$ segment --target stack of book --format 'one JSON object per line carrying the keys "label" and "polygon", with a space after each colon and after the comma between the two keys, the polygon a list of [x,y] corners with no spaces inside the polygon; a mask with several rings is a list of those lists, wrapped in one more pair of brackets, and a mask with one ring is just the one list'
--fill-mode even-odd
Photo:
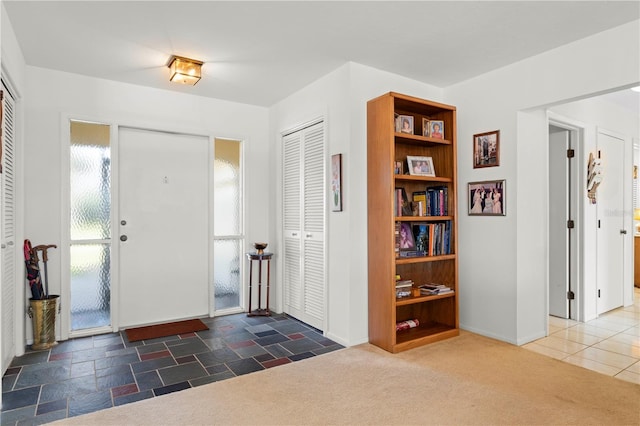
{"label": "stack of book", "polygon": [[395,288],[396,294],[396,298],[402,298],[411,296],[412,292],[412,288],[414,283],[412,280],[397,280],[396,283]]}
{"label": "stack of book", "polygon": [[424,284],[419,286],[422,295],[440,295],[444,294],[453,293],[453,290],[449,287],[443,284]]}

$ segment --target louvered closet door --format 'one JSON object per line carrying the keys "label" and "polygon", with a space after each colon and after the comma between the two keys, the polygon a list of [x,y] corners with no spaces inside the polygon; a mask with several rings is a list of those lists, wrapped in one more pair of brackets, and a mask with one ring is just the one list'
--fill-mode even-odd
{"label": "louvered closet door", "polygon": [[324,244],[325,212],[324,202],[325,198],[324,187],[325,166],[324,155],[324,127],[322,122],[283,137],[284,193],[284,204],[285,252],[284,256],[285,312],[319,329],[324,328],[325,294],[325,251]]}
{"label": "louvered closet door", "polygon": [[1,270],[2,274],[2,352],[2,372],[4,372],[15,354],[15,316],[16,294],[15,289],[16,281],[15,277],[16,269],[15,264],[16,254],[14,200],[14,130],[15,102],[3,84],[2,89],[2,173],[1,177],[2,193],[2,258]]}

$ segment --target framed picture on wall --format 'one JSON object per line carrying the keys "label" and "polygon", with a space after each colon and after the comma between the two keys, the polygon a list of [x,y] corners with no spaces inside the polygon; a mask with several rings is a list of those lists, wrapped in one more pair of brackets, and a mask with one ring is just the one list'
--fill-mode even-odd
{"label": "framed picture on wall", "polygon": [[330,193],[331,198],[330,202],[331,204],[331,211],[336,212],[342,211],[342,202],[341,179],[341,154],[334,154],[331,158],[331,189]]}
{"label": "framed picture on wall", "polygon": [[506,180],[490,180],[492,181],[470,182],[468,185],[468,214],[482,216],[506,216]]}
{"label": "framed picture on wall", "polygon": [[498,130],[479,134],[475,134],[473,138],[474,142],[474,168],[492,167],[500,165],[499,148],[499,139],[500,132]]}

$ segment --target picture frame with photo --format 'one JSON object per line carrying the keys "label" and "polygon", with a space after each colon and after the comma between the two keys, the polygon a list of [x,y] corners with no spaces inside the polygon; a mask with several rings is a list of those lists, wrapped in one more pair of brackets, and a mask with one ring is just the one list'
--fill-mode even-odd
{"label": "picture frame with photo", "polygon": [[431,136],[430,135],[430,122],[428,118],[423,118],[422,121],[422,126],[423,132],[422,136],[427,137]]}
{"label": "picture frame with photo", "polygon": [[408,170],[410,175],[419,176],[428,176],[435,177],[436,175],[432,157],[412,156],[407,156],[407,160]]}
{"label": "picture frame with photo", "polygon": [[399,247],[400,251],[406,251],[415,250],[415,238],[412,231],[410,222],[403,222],[400,224]]}
{"label": "picture frame with photo", "polygon": [[404,173],[404,162],[402,161],[394,161],[394,174],[397,175],[403,175]]}
{"label": "picture frame with photo", "polygon": [[495,130],[489,132],[474,134],[473,139],[473,168],[495,167],[500,165],[499,145],[500,141],[500,130]]}
{"label": "picture frame with photo", "polygon": [[429,120],[429,137],[439,139],[445,139],[444,121],[440,120]]}
{"label": "picture frame with photo", "polygon": [[396,120],[396,132],[401,133],[410,134],[414,134],[414,117],[409,115],[397,115]]}
{"label": "picture frame with photo", "polygon": [[468,214],[482,216],[506,216],[506,180],[487,180],[489,181],[471,182],[468,183]]}

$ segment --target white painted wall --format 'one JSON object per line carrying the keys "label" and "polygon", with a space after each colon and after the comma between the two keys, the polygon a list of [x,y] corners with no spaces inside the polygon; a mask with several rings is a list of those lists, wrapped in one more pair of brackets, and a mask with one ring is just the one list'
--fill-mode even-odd
{"label": "white painted wall", "polygon": [[[327,239],[328,267],[326,332],[329,337],[343,344],[352,345],[368,341],[367,262],[367,226],[366,101],[390,91],[441,101],[441,89],[392,74],[354,63],[348,63],[273,106],[270,111],[272,153],[271,158],[275,165],[273,179],[271,186],[277,190],[272,216],[276,219],[272,224],[277,248],[282,247],[280,231],[282,224],[281,132],[319,117],[326,119],[327,162],[332,154],[343,153],[343,212],[330,212],[327,207]],[[275,298],[281,306],[282,294],[278,293]],[[280,289],[282,280],[278,272],[276,280]],[[277,270],[281,271],[281,262],[277,261]]]}
{"label": "white painted wall", "polygon": [[[87,77],[34,67],[27,67],[25,102],[25,135],[24,139],[26,163],[25,186],[27,197],[25,205],[25,234],[35,243],[59,244],[62,240],[62,192],[61,147],[68,143],[61,134],[62,117],[69,116],[109,123],[144,126],[154,129],[193,133],[241,140],[245,143],[244,157],[245,163],[246,251],[250,251],[252,241],[269,240],[269,211],[266,207],[270,202],[268,187],[265,183],[269,179],[270,171],[268,156],[268,112],[266,108],[240,104]],[[56,253],[49,261],[50,292],[56,294],[60,293],[61,271],[60,256]]]}
{"label": "white painted wall", "polygon": [[[546,334],[546,227],[547,195],[545,187],[547,171],[546,107],[606,92],[612,89],[637,85],[640,78],[640,21],[636,21],[575,42],[445,89],[445,99],[458,107],[458,133],[459,149],[458,168],[460,189],[468,182],[489,179],[507,179],[507,216],[493,218],[459,215],[460,289],[460,327],[509,342],[521,344]],[[497,129],[501,131],[501,166],[492,168],[473,169],[471,144],[473,134]],[[463,212],[467,204],[464,191],[459,191],[459,206]]]}

